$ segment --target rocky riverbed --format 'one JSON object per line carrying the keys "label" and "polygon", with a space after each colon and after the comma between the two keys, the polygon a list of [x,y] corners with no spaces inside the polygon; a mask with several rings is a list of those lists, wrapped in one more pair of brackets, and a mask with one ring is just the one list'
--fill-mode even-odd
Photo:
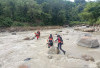
{"label": "rocky riverbed", "polygon": [[[19,68],[20,65],[25,65],[29,67],[30,68],[98,68],[98,65],[100,65],[98,62],[100,62],[100,48],[90,48],[82,47],[77,45],[77,40],[78,42],[79,37],[88,32],[77,31],[72,28],[63,28],[59,29],[55,29],[41,30],[41,38],[40,36],[39,40],[34,39],[32,40],[22,40],[27,37],[32,38],[34,36],[34,32],[36,32],[36,30],[31,31],[15,32],[16,33],[6,32],[0,33],[0,68]],[[56,34],[60,34],[62,36],[64,43],[62,47],[65,51],[66,49],[66,54],[64,55],[61,51],[60,54],[48,54],[48,50],[49,50],[46,43],[49,36],[49,34],[53,34],[54,40],[56,39]],[[97,39],[99,39],[98,40],[100,44],[100,32],[91,32],[93,33],[88,33],[90,34]],[[85,56],[87,55],[88,57],[88,55],[94,59],[94,61],[89,60],[85,60],[82,56],[86,55]],[[56,43],[55,41],[54,46],[57,47],[57,42]]]}

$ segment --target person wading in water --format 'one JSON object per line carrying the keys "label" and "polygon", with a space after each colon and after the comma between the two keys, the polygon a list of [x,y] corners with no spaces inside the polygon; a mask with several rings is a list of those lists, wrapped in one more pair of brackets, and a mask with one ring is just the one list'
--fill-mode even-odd
{"label": "person wading in water", "polygon": [[52,34],[50,34],[49,38],[49,42],[47,39],[48,43],[48,47],[49,49],[52,45],[53,47],[53,38]]}
{"label": "person wading in water", "polygon": [[65,51],[62,49],[63,41],[62,37],[59,35],[57,35],[57,39],[55,41],[59,40],[58,41],[58,49],[60,49],[64,54],[65,56],[66,51]]}

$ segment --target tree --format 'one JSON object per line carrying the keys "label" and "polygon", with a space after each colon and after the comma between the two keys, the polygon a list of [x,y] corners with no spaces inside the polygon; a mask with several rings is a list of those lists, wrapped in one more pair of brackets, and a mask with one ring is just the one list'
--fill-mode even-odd
{"label": "tree", "polygon": [[80,15],[81,16],[83,20],[88,21],[89,21],[91,25],[95,24],[98,19],[100,16],[100,4],[95,2],[91,2],[87,4],[85,9],[84,10]]}
{"label": "tree", "polygon": [[1,16],[3,12],[3,8],[1,4],[0,5],[0,14]]}
{"label": "tree", "polygon": [[75,0],[75,3],[78,4],[85,4],[87,2],[84,0]]}
{"label": "tree", "polygon": [[[31,26],[36,25],[59,25],[72,24],[72,22],[76,23],[76,21],[80,21],[78,22],[84,21],[88,21],[94,23],[99,22],[100,15],[99,10],[100,12],[100,2],[96,1],[98,2],[88,2],[87,4],[85,0],[75,0],[75,2],[71,2],[67,0],[0,0],[0,18],[2,23],[6,23],[3,21],[8,21],[10,20],[14,22],[13,24],[16,24],[17,21],[17,25],[19,25],[26,24],[26,23]],[[11,25],[12,27],[12,24]]]}

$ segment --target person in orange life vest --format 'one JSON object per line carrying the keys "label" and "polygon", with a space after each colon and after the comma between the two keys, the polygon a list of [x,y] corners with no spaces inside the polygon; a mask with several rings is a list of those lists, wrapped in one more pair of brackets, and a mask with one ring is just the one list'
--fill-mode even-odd
{"label": "person in orange life vest", "polygon": [[58,41],[58,49],[59,49],[65,54],[67,52],[63,50],[62,47],[63,41],[61,36],[59,35],[57,35],[57,39],[55,41],[59,40]]}
{"label": "person in orange life vest", "polygon": [[49,49],[52,45],[53,47],[53,38],[52,34],[50,34],[48,43],[48,47]]}
{"label": "person in orange life vest", "polygon": [[36,34],[35,32],[35,38],[36,36],[38,41],[39,36],[38,31]]}
{"label": "person in orange life vest", "polygon": [[40,31],[37,31],[37,32],[39,35],[40,38]]}

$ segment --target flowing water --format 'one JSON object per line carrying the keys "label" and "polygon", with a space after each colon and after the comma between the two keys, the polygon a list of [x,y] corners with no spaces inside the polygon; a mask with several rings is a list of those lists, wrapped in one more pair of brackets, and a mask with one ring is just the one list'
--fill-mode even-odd
{"label": "flowing water", "polygon": [[[16,32],[16,35],[12,35],[12,34],[7,32],[5,33],[0,33],[0,68],[17,68],[21,65],[25,64],[26,65],[30,67],[28,68],[96,68],[96,65],[94,64],[96,61],[100,60],[100,48],[88,48],[79,46],[78,47],[76,43],[78,39],[80,36],[81,35],[85,33],[86,32],[75,31],[71,28],[64,28],[60,29],[53,29],[45,30],[41,30],[41,38],[40,36],[39,40],[33,39],[35,40],[22,40],[27,37],[33,38],[32,37],[34,36],[34,32],[37,32],[35,31],[30,31],[20,32]],[[62,47],[65,51],[66,49],[66,55],[64,55],[61,51],[61,53],[57,55],[58,54],[51,54],[53,55],[48,54],[48,50],[49,50],[47,47],[47,40],[49,36],[49,34],[53,34],[54,40],[56,40],[56,34],[60,34],[62,37],[64,41],[64,43]],[[95,62],[87,61],[80,59],[82,54],[83,55],[85,54],[89,55],[93,57],[94,57],[95,61]],[[100,33],[91,33],[94,38],[95,36],[98,40],[100,44]],[[54,46],[57,47],[57,43],[55,41]],[[32,58],[26,61],[23,61],[26,59],[28,58]],[[52,56],[52,59],[49,59],[48,56]],[[69,58],[72,57],[74,58]],[[71,57],[68,57],[69,56]]]}

